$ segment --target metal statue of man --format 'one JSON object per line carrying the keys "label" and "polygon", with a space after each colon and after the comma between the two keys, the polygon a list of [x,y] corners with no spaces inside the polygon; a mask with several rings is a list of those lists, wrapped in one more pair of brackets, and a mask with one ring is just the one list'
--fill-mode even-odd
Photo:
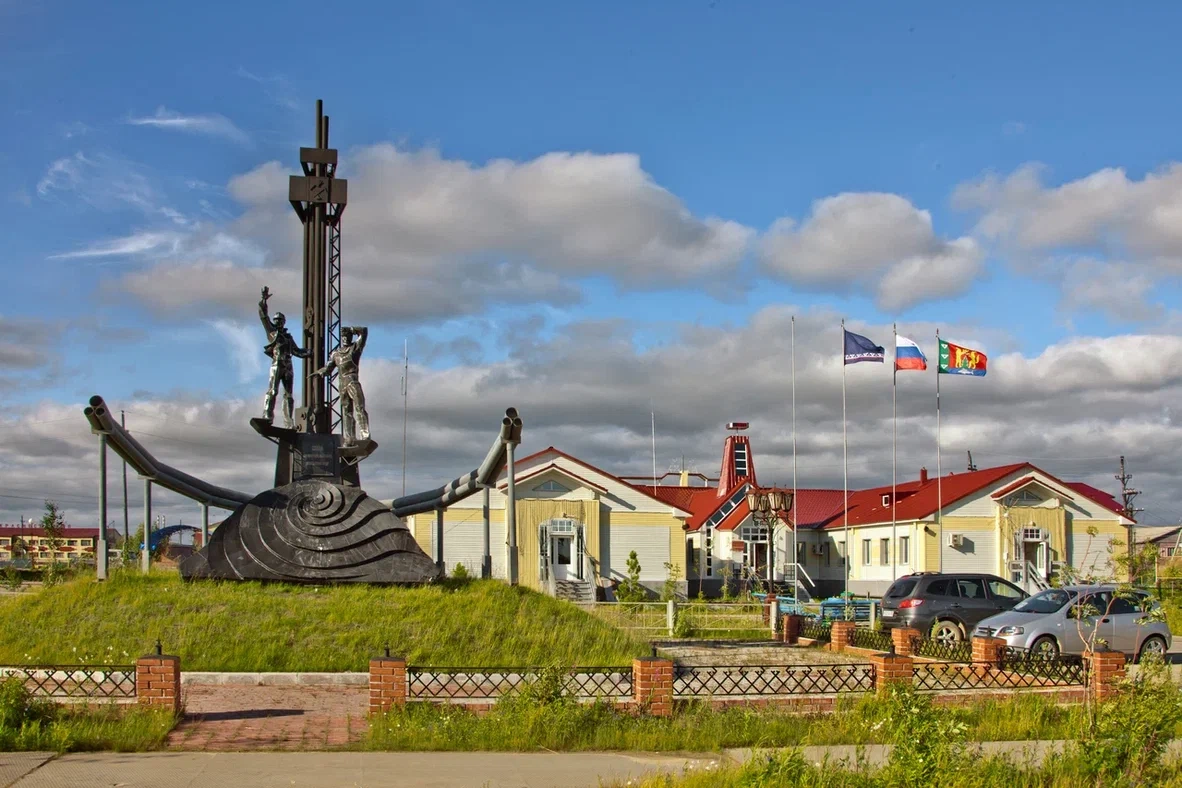
{"label": "metal statue of man", "polygon": [[259,317],[267,333],[268,344],[264,348],[264,353],[271,358],[270,376],[264,407],[264,417],[268,423],[273,422],[275,400],[281,384],[284,388],[283,414],[286,428],[293,429],[293,374],[292,357],[310,358],[310,351],[300,347],[286,327],[286,319],[284,313],[276,312],[273,319],[269,318],[267,304],[271,295],[268,288],[264,286],[259,304]]}
{"label": "metal statue of man", "polygon": [[342,418],[342,430],[345,444],[352,444],[369,439],[369,427],[364,395],[359,380],[359,362],[367,341],[368,327],[342,327],[340,346],[330,353],[328,362],[313,374],[318,376],[327,374],[335,367],[338,371],[338,381]]}

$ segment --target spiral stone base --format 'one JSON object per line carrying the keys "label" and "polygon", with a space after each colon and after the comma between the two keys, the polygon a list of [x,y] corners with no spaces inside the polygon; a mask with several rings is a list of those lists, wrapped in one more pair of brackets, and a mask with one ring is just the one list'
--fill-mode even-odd
{"label": "spiral stone base", "polygon": [[187,579],[267,580],[306,583],[424,584],[442,577],[435,563],[421,550],[407,526],[387,508],[357,488],[314,479],[304,479],[262,493],[238,509],[212,533],[209,544],[180,563],[181,576]]}

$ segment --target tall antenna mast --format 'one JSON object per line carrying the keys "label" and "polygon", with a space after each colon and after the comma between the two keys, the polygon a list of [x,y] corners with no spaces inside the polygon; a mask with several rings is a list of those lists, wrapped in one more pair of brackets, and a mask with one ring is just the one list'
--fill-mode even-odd
{"label": "tall antenna mast", "polygon": [[652,428],[652,458],[653,484],[654,492],[657,485],[656,460],[656,448],[655,425],[655,409],[650,411]]}
{"label": "tall antenna mast", "polygon": [[974,472],[978,470],[977,466],[974,464],[970,449],[967,453],[968,462],[967,469],[968,472]]}
{"label": "tall antenna mast", "polygon": [[406,493],[407,444],[407,420],[408,398],[408,342],[404,337],[404,370],[402,378],[402,392],[404,403],[403,411],[402,466],[402,493],[404,497]]}

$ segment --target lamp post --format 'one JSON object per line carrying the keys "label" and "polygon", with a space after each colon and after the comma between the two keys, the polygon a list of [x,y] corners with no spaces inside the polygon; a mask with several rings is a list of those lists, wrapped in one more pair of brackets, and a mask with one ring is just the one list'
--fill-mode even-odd
{"label": "lamp post", "polygon": [[[769,583],[774,579],[774,531],[776,524],[782,520],[786,522],[786,517],[793,504],[793,491],[775,487],[759,488],[752,486],[747,493],[747,502],[756,526],[766,529],[768,541],[767,576]],[[792,561],[794,564],[796,547],[794,537]]]}

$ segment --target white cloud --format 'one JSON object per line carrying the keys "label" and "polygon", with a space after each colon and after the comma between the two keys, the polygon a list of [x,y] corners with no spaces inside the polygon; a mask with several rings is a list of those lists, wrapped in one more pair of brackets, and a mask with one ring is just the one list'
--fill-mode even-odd
{"label": "white cloud", "polygon": [[78,201],[89,207],[104,211],[114,211],[130,207],[153,219],[162,217],[175,226],[184,227],[191,223],[183,214],[167,204],[142,166],[128,160],[106,154],[87,155],[78,151],[72,156],[60,158],[51,163],[35,188],[39,196],[48,201]]}
{"label": "white cloud", "polygon": [[221,137],[240,144],[249,143],[249,137],[231,121],[221,114],[183,115],[161,106],[153,116],[128,118],[127,124],[147,127]]}
{"label": "white cloud", "polygon": [[[577,278],[605,275],[630,288],[698,282],[734,273],[747,248],[752,231],[731,221],[694,217],[676,197],[654,183],[634,155],[552,153],[527,162],[496,160],[483,165],[443,158],[434,150],[407,152],[383,143],[349,153],[350,203],[344,219],[344,267],[350,311],[359,309],[365,319],[403,321],[431,317],[448,317],[479,310],[491,302],[571,304],[580,297]],[[242,307],[263,276],[276,291],[278,278],[298,282],[301,261],[299,225],[286,199],[288,171],[272,161],[231,180],[227,191],[246,208],[223,234],[269,251],[264,270],[228,251],[182,266],[167,259],[128,276],[127,288],[152,305],[174,307],[178,294],[188,295],[191,309]],[[217,270],[217,282],[201,281],[210,270]]]}
{"label": "white cloud", "polygon": [[1126,253],[1136,258],[1157,260],[1175,272],[1182,272],[1182,164],[1174,163],[1139,180],[1130,179],[1123,168],[1107,168],[1052,188],[1043,184],[1044,166],[1026,164],[1004,178],[991,174],[957,187],[953,202],[959,209],[980,213],[976,231],[989,239],[1001,241],[1023,250],[1047,250],[1061,248],[1099,249],[1119,256]]}
{"label": "white cloud", "polygon": [[238,374],[238,383],[247,383],[259,377],[266,369],[263,359],[263,354],[260,350],[258,336],[258,326],[227,320],[215,320],[208,322],[225,341]]}
{"label": "white cloud", "polygon": [[[648,402],[656,403],[658,466],[680,457],[712,474],[718,467],[725,422],[749,420],[761,481],[777,484],[791,478],[791,435],[789,417],[789,308],[767,308],[753,315],[748,324],[726,329],[681,326],[674,341],[640,352],[632,341],[633,326],[622,321],[573,324],[547,340],[509,333],[492,338],[510,350],[507,360],[440,367],[413,363],[410,377],[409,490],[427,489],[472,469],[484,455],[505,406],[517,406],[526,422],[522,455],[552,444],[616,473],[646,473],[651,466]],[[1005,351],[1005,336],[970,326],[944,326],[941,333],[990,353],[990,374],[983,379],[949,380],[944,391],[944,468],[958,470],[966,448],[981,466],[1030,459],[1054,474],[1114,491],[1113,471],[1122,452],[1133,464],[1146,507],[1171,507],[1182,491],[1175,470],[1182,461],[1182,419],[1165,404],[1182,398],[1182,337],[1146,334],[1068,339],[1033,355]],[[160,459],[215,483],[248,491],[265,490],[273,474],[274,448],[247,427],[259,402],[164,390],[159,394],[141,394],[110,404],[128,412],[129,426]],[[50,491],[69,499],[74,522],[94,516],[94,438],[86,428],[79,403],[47,403],[29,408],[11,407],[0,421],[0,463],[5,469],[5,492],[36,497]],[[837,351],[838,315],[816,311],[798,314],[796,324],[799,471],[801,486],[841,487],[841,367]],[[888,482],[891,468],[890,365],[861,365],[848,371],[850,478],[854,486]],[[362,465],[362,480],[369,493],[384,497],[398,493],[401,455],[400,345],[363,362],[362,375],[379,450]],[[935,469],[934,371],[899,375],[899,477],[913,479],[921,465]],[[934,324],[906,323],[898,327],[934,358]],[[192,517],[197,507],[162,493],[157,505],[171,517]],[[889,340],[890,325],[858,324],[852,328],[877,340]],[[734,386],[734,369],[748,370],[742,386]],[[0,498],[0,508],[17,515],[13,500]],[[53,457],[55,474],[44,476],[46,457]],[[611,364],[587,364],[587,358],[611,358]]]}
{"label": "white cloud", "polygon": [[1154,280],[1143,266],[1122,261],[1104,262],[1096,260],[1083,259],[1070,262],[1062,267],[1062,307],[1072,311],[1095,311],[1105,314],[1114,321],[1127,322],[1142,322],[1156,320],[1164,315],[1164,307],[1147,302],[1154,289]]}
{"label": "white cloud", "polygon": [[137,232],[124,237],[95,242],[82,249],[69,252],[52,255],[50,259],[63,259],[119,257],[157,253],[167,254],[177,252],[184,237],[179,234],[163,232]]}
{"label": "white cloud", "polygon": [[982,253],[973,238],[946,240],[934,233],[930,214],[897,195],[884,193],[845,193],[814,202],[812,213],[802,224],[788,217],[776,221],[761,241],[759,258],[765,272],[806,288],[870,293],[882,309],[900,311],[926,301],[955,296],[966,291],[981,271]]}

